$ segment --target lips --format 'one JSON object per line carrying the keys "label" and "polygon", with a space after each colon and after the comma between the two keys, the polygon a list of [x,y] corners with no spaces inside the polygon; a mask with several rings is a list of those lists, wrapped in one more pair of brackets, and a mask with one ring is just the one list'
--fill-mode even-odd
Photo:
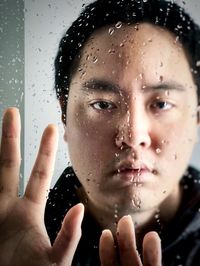
{"label": "lips", "polygon": [[139,162],[141,163],[135,162],[127,161],[119,164],[114,173],[117,178],[123,181],[135,183],[142,183],[148,181],[152,178],[154,171],[152,167],[148,166],[146,164]]}
{"label": "lips", "polygon": [[117,167],[116,171],[117,173],[130,172],[139,173],[143,171],[149,172],[153,172],[152,167],[150,167],[143,163],[137,164],[139,163],[131,162],[123,162]]}
{"label": "lips", "polygon": [[119,173],[123,174],[124,173],[128,173],[139,176],[145,171],[149,171],[143,168],[121,168],[123,169],[118,169],[117,173],[119,174]]}

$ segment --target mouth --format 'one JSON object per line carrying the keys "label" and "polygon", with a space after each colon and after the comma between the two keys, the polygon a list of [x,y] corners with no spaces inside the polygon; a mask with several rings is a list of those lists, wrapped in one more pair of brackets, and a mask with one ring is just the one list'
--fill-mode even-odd
{"label": "mouth", "polygon": [[150,182],[154,176],[155,174],[155,170],[152,169],[154,168],[148,167],[148,166],[144,164],[128,163],[123,163],[115,170],[114,175],[117,179],[122,181],[125,182],[137,184],[141,184],[146,182]]}

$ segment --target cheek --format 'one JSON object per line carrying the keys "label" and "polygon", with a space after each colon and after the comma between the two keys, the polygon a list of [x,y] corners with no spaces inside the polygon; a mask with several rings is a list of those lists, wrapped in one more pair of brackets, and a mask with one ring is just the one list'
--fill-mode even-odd
{"label": "cheek", "polygon": [[172,124],[167,131],[167,135],[165,132],[165,141],[162,145],[163,155],[161,152],[161,158],[162,158],[167,171],[176,172],[176,171],[180,172],[179,175],[181,176],[187,167],[195,144],[197,139],[197,125],[196,120],[192,118],[189,119],[188,120],[186,116],[185,119],[183,119]]}
{"label": "cheek", "polygon": [[93,147],[100,146],[104,149],[104,144],[108,145],[108,144],[113,142],[113,139],[115,135],[115,131],[114,125],[117,123],[113,119],[110,114],[106,115],[95,113],[90,111],[90,108],[83,106],[77,106],[72,112],[68,114],[68,129],[67,133],[68,137],[68,142],[71,142],[80,147],[89,145],[90,149],[93,149]]}
{"label": "cheek", "polygon": [[95,176],[96,182],[98,182],[99,177],[97,177],[101,175],[100,170],[101,168],[103,172],[105,163],[114,156],[114,137],[115,131],[109,120],[105,121],[98,119],[94,119],[90,117],[84,111],[80,112],[72,112],[76,115],[69,114],[68,118],[67,131],[67,140],[69,149],[69,153],[72,164],[77,173],[78,176],[84,177],[84,180],[91,179],[91,176]]}
{"label": "cheek", "polygon": [[82,118],[80,115],[80,117],[70,123],[69,124],[69,129],[67,134],[68,136],[68,142],[78,146],[81,148],[83,146],[91,149],[91,150],[100,145],[102,149],[103,149],[105,145],[112,143],[114,135],[115,135],[115,131],[113,127],[109,122],[110,121],[96,121],[89,119],[86,117]]}

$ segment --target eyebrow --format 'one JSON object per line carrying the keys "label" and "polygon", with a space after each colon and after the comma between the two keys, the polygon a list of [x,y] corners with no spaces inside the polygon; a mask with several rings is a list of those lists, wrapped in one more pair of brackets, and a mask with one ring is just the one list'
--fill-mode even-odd
{"label": "eyebrow", "polygon": [[185,91],[186,87],[181,84],[174,81],[171,81],[167,82],[161,82],[161,83],[157,85],[153,85],[147,86],[146,85],[145,90],[158,90],[171,91],[175,90],[173,91],[178,91],[182,92]]}
{"label": "eyebrow", "polygon": [[122,90],[121,89],[118,85],[111,82],[104,80],[96,79],[92,79],[88,81],[87,81],[82,85],[81,90],[83,90],[85,92],[97,92],[95,91],[102,92],[107,92],[118,93]]}
{"label": "eyebrow", "polygon": [[[81,90],[85,92],[102,92],[115,93],[119,93],[125,91],[125,90],[116,84],[112,82],[104,80],[96,79],[92,79],[88,81],[87,81],[82,85]],[[185,86],[175,81],[170,81],[168,82],[161,82],[158,84],[147,85],[143,87],[144,91],[142,92],[159,91],[178,91],[182,92],[186,90]]]}

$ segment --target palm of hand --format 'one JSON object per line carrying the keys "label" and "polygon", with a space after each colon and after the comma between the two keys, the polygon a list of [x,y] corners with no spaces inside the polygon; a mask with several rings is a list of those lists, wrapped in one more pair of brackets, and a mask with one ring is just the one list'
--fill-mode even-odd
{"label": "palm of hand", "polygon": [[56,128],[51,125],[47,127],[43,134],[38,155],[29,180],[24,196],[21,198],[17,197],[20,163],[20,117],[18,111],[14,108],[10,108],[4,113],[2,132],[2,137],[0,155],[0,264],[6,266],[23,266],[27,265],[34,266],[43,266],[50,265],[67,266],[71,265],[72,259],[81,234],[81,223],[83,216],[83,205],[79,204],[73,207],[68,213],[65,218],[61,229],[57,237],[53,246],[51,246],[44,224],[44,212],[48,190],[50,185],[51,178],[53,171],[58,135]]}

